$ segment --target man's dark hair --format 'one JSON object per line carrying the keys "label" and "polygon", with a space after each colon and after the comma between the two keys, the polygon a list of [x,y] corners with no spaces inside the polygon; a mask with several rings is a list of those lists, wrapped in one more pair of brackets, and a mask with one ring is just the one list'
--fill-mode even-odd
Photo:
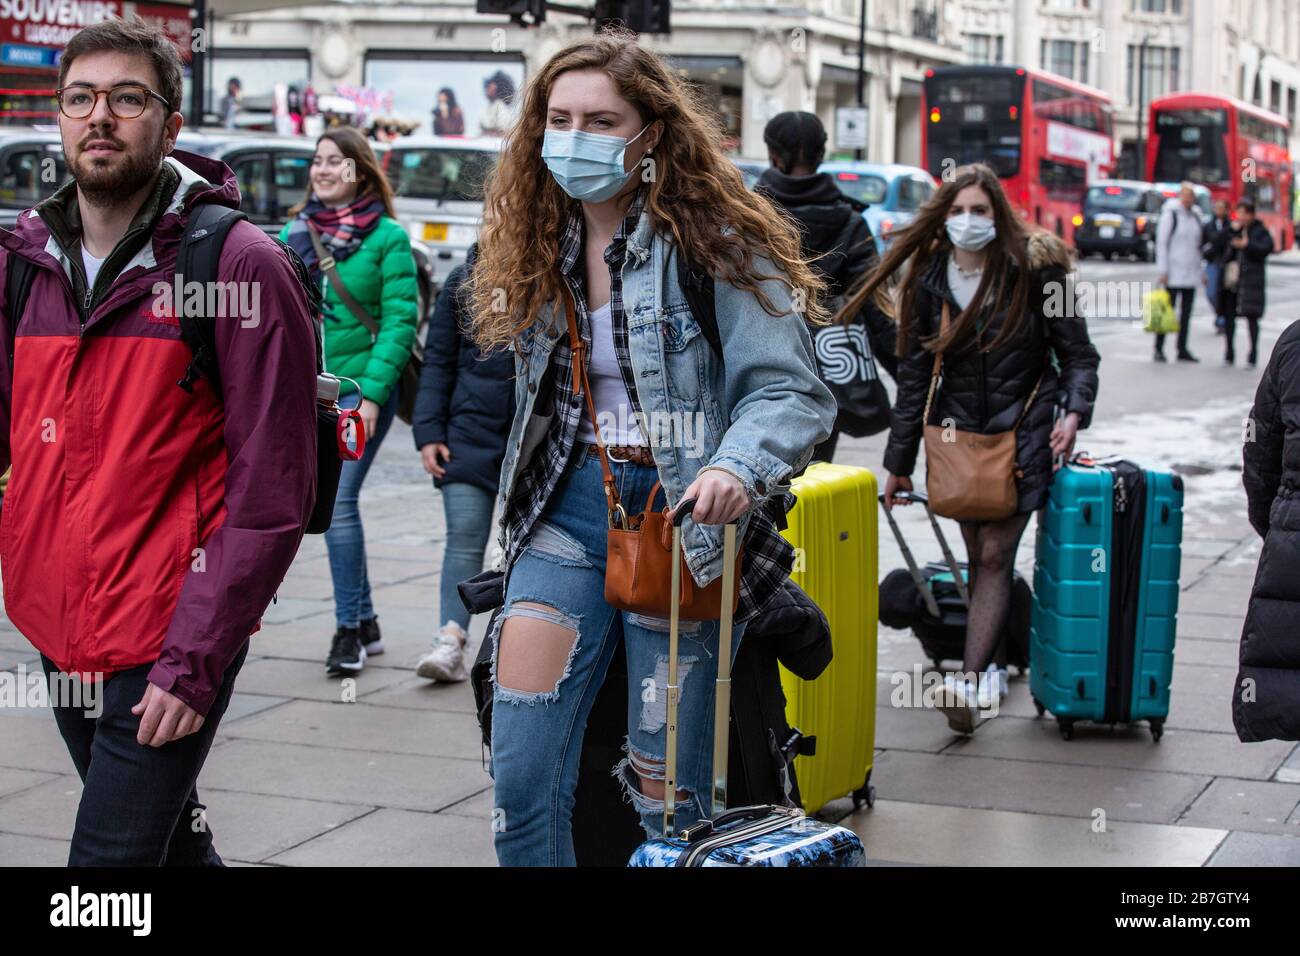
{"label": "man's dark hair", "polygon": [[115,52],[144,55],[149,59],[159,79],[159,89],[155,91],[165,99],[172,111],[179,111],[183,94],[183,69],[180,57],[174,45],[160,30],[147,24],[138,17],[133,16],[127,19],[109,18],[78,31],[67,44],[61,57],[58,84],[61,89],[64,85],[71,65],[81,55],[99,52]]}
{"label": "man's dark hair", "polygon": [[1237,202],[1237,208],[1245,211],[1253,215],[1256,213],[1256,208],[1255,203],[1251,200],[1243,198]]}
{"label": "man's dark hair", "polygon": [[787,170],[796,165],[814,167],[818,166],[824,157],[827,133],[819,118],[811,112],[787,111],[777,115],[768,122],[764,130],[764,143],[778,158],[783,169]]}

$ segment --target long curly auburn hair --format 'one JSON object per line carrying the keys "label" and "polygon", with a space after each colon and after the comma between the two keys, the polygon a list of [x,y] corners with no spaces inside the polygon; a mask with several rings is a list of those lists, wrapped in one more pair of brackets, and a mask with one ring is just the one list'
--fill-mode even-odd
{"label": "long curly auburn hair", "polygon": [[[720,128],[708,106],[658,55],[640,46],[634,34],[616,28],[574,42],[555,54],[527,84],[518,117],[485,184],[485,215],[479,241],[479,258],[470,280],[474,341],[484,349],[504,347],[534,323],[544,302],[558,303],[563,289],[557,268],[562,228],[578,204],[558,187],[541,157],[550,93],[558,76],[573,70],[600,70],[610,77],[621,96],[635,107],[646,125],[661,119],[664,130],[654,150],[655,174],[649,183],[645,209],[656,232],[669,236],[691,261],[715,278],[754,294],[764,310],[775,317],[784,314],[759,287],[764,280],[779,278],[789,283],[793,299],[809,322],[822,325],[828,317],[823,305],[824,283],[801,256],[798,228],[773,202],[746,189],[740,172],[722,153]],[[756,258],[769,259],[776,274],[760,274]]]}

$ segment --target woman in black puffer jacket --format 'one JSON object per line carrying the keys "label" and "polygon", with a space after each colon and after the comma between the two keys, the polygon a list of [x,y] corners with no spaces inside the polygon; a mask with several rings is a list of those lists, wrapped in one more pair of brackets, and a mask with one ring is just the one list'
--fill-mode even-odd
{"label": "woman in black puffer jacket", "polygon": [[1234,724],[1240,741],[1300,740],[1300,591],[1300,434],[1295,426],[1300,417],[1300,321],[1287,328],[1276,343],[1258,388],[1249,420],[1255,429],[1244,446],[1244,479],[1250,523],[1264,540],[1241,639],[1240,666],[1232,704]]}
{"label": "woman in black puffer jacket", "polygon": [[[923,432],[923,417],[936,351],[943,353],[942,380],[928,422],[984,435],[1016,429],[1017,513],[999,521],[960,521],[970,563],[971,595],[964,658],[966,675],[984,674],[1007,622],[1014,555],[1030,514],[1045,504],[1054,470],[1053,456],[1071,452],[1077,430],[1088,426],[1097,392],[1099,360],[1067,277],[1071,267],[1068,251],[1058,237],[1025,226],[1008,203],[996,174],[985,165],[959,167],[895,239],[875,276],[844,305],[853,310],[896,272],[905,276],[894,293],[899,317],[897,395],[884,465],[890,474],[885,486],[886,506],[907,502],[895,496],[912,488],[911,478]],[[943,707],[956,731],[971,732],[975,723],[975,688],[954,680],[953,707]],[[951,316],[946,332],[940,332],[945,303]],[[1001,668],[988,676],[1004,686]],[[1054,425],[1058,405],[1067,413]]]}

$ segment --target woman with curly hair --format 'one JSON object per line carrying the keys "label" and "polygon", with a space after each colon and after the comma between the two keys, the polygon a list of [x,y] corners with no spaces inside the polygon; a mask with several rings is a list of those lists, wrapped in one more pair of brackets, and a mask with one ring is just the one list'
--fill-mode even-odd
{"label": "woman with curly hair", "polygon": [[[785,484],[829,433],[837,408],[817,376],[805,319],[825,321],[821,281],[801,259],[798,232],[769,201],[746,190],[739,172],[723,155],[710,113],[668,66],[627,33],[613,30],[561,49],[532,79],[486,191],[486,214],[472,286],[475,338],[483,348],[513,348],[516,365],[516,409],[500,479],[501,543],[507,570],[505,605],[488,638],[493,642],[492,771],[495,783],[494,834],[502,865],[574,865],[571,820],[585,721],[620,640],[626,651],[629,688],[627,757],[613,769],[651,837],[663,827],[667,620],[620,610],[604,600],[607,528],[622,517],[608,510],[596,435],[606,444],[619,494],[630,510],[640,509],[658,482],[664,492],[655,507],[697,500],[683,527],[685,562],[695,584],[705,586],[722,574],[722,524],[738,520],[742,555],[733,650],[748,620],[780,589],[794,556],[761,504],[784,497]],[[676,821],[685,826],[710,813],[713,689],[719,643],[718,621],[682,622]],[[693,316],[680,276],[701,276],[713,286],[716,330]],[[576,387],[575,354],[587,371],[590,396]],[[570,341],[570,319],[581,341]]]}

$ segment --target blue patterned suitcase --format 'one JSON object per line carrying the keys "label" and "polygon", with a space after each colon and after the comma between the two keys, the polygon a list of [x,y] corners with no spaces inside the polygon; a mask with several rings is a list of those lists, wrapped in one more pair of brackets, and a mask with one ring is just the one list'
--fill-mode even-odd
{"label": "blue patterned suitcase", "polygon": [[666,711],[664,834],[675,834],[645,842],[634,852],[629,867],[728,866],[781,867],[855,867],[865,865],[865,852],[859,837],[849,829],[806,817],[801,808],[766,805],[725,809],[729,735],[731,642],[736,544],[734,523],[725,527],[718,675],[716,684],[712,800],[713,816],[676,833],[673,824],[675,811],[679,685],[678,678],[680,575],[682,570],[680,521],[693,510],[694,500],[688,499],[677,508],[673,525],[671,590]]}
{"label": "blue patterned suitcase", "polygon": [[1149,720],[1153,738],[1160,739],[1169,707],[1180,568],[1183,491],[1181,477],[1167,472],[1146,470],[1129,461],[1076,459],[1056,473],[1047,505],[1039,517],[1031,631],[1031,691],[1040,716],[1046,709],[1056,717],[1063,737],[1070,739],[1078,719],[1113,724]]}

